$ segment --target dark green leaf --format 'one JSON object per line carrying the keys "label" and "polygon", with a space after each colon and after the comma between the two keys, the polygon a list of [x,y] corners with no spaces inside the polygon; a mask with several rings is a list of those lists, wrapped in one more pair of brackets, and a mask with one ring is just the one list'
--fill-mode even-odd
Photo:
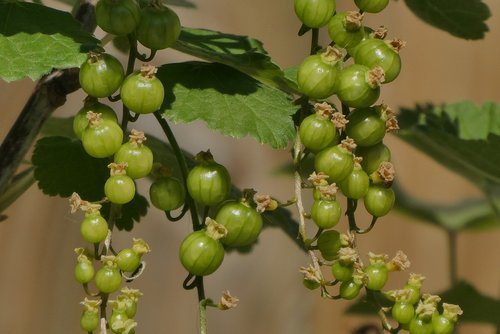
{"label": "dark green leaf", "polygon": [[[470,103],[453,104],[449,107],[417,106],[416,110],[402,109],[399,117],[401,129],[398,133],[398,137],[414,146],[448,168],[460,174],[480,187],[490,184],[500,184],[500,135],[497,134],[500,127],[498,113],[498,105],[488,103],[479,108],[478,117],[474,119],[475,108],[470,109]],[[472,138],[480,138],[488,140],[469,139]]]}
{"label": "dark green leaf", "polygon": [[0,4],[0,77],[7,82],[23,78],[27,76],[35,80],[48,73],[54,68],[59,69],[78,67],[85,61],[87,52],[99,46],[99,41],[83,30],[80,24],[68,13],[37,4],[25,2],[5,2]]}
{"label": "dark green leaf", "polygon": [[404,0],[408,7],[412,10],[414,14],[427,23],[440,29],[444,30],[457,37],[468,39],[479,39],[484,38],[485,33],[489,30],[484,21],[489,18],[491,14],[489,9],[483,1],[479,0]]}
{"label": "dark green leaf", "polygon": [[66,118],[54,117],[50,117],[44,124],[40,132],[44,137],[60,136],[65,137],[71,139],[76,139],[73,129],[73,117]]}
{"label": "dark green leaf", "polygon": [[289,93],[298,93],[296,84],[284,77],[283,71],[275,64],[271,60],[264,49],[261,42],[246,36],[233,35],[205,29],[197,29],[184,27],[178,40],[173,48],[185,53],[210,62],[215,62],[227,65],[236,69],[272,87],[274,87]]}
{"label": "dark green leaf", "polygon": [[250,135],[257,139],[259,143],[269,144],[275,148],[284,148],[295,135],[295,130],[291,116],[296,112],[297,108],[288,98],[286,94],[276,89],[271,88],[248,76],[225,65],[215,63],[188,62],[184,63],[168,64],[159,68],[157,75],[162,81],[166,91],[165,101],[163,107],[165,117],[175,122],[190,122],[196,120],[202,120],[206,122],[209,128],[218,130],[226,135],[238,138]]}
{"label": "dark green leaf", "polygon": [[104,184],[109,176],[108,161],[105,159],[96,159],[89,156],[84,150],[81,142],[58,136],[60,137],[46,137],[39,140],[36,145],[32,158],[32,162],[35,167],[34,174],[35,178],[38,182],[38,187],[46,194],[53,196],[69,197],[73,192],[77,192],[83,199],[91,201],[101,200],[104,196]]}
{"label": "dark green leaf", "polygon": [[465,281],[461,281],[450,289],[439,294],[443,301],[450,304],[457,304],[463,309],[463,315],[459,317],[459,322],[476,322],[492,324],[496,326],[500,326],[500,300],[485,295],[481,293],[473,286]]}
{"label": "dark green leaf", "polygon": [[[132,201],[121,206],[121,214],[115,221],[115,226],[120,230],[131,231],[134,226],[134,222],[139,223],[141,218],[145,216],[148,210],[149,204],[146,198],[139,194],[137,192]],[[106,203],[101,210],[103,216],[109,216],[110,204]]]}

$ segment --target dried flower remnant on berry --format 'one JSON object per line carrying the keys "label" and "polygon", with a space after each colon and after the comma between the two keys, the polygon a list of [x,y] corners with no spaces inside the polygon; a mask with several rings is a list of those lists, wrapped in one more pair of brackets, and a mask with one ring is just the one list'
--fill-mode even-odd
{"label": "dried flower remnant on berry", "polygon": [[386,266],[389,271],[403,271],[409,269],[409,268],[411,264],[406,254],[400,250],[398,250],[394,258],[389,261]]}
{"label": "dried flower remnant on berry", "polygon": [[218,223],[214,220],[208,217],[207,217],[205,221],[206,228],[206,232],[208,236],[215,240],[221,239],[227,235],[228,231],[223,225]]}
{"label": "dried flower remnant on berry", "polygon": [[380,39],[382,40],[386,38],[387,37],[388,29],[384,26],[380,26],[371,33],[370,32],[370,36],[376,39]]}
{"label": "dried flower remnant on berry", "polygon": [[147,138],[144,133],[144,132],[136,130],[137,129],[132,129],[130,135],[129,133],[130,142],[134,143],[138,145],[142,145],[147,139]]}
{"label": "dried flower remnant on berry", "polygon": [[366,72],[366,81],[370,87],[374,89],[380,87],[380,86],[385,80],[385,73],[382,67],[378,66],[377,66],[372,69]]}
{"label": "dried flower remnant on berry", "polygon": [[322,275],[320,271],[311,264],[310,263],[308,267],[301,267],[300,269],[300,273],[304,274],[304,279],[315,282],[321,284],[322,282]]}
{"label": "dried flower remnant on berry", "polygon": [[456,322],[458,317],[458,316],[463,314],[463,310],[461,309],[459,305],[443,303],[443,316],[451,321]]}
{"label": "dried flower remnant on berry", "polygon": [[352,264],[358,262],[360,258],[357,252],[354,248],[348,247],[343,247],[339,249],[338,254],[339,261],[346,265]]}
{"label": "dried flower remnant on berry", "polygon": [[343,232],[340,236],[341,243],[342,247],[350,247],[354,248],[355,246],[356,235],[350,231],[348,231],[344,234]]}
{"label": "dried flower remnant on berry", "polygon": [[326,200],[334,200],[338,191],[338,188],[335,183],[331,183],[333,184],[322,186],[320,186],[316,187],[320,193],[322,198]]}
{"label": "dried flower remnant on berry", "polygon": [[317,115],[318,115],[325,118],[326,119],[330,118],[333,113],[333,109],[331,105],[326,102],[322,102],[324,103],[317,103],[314,105],[314,109]]}
{"label": "dried flower remnant on berry", "polygon": [[361,13],[356,11],[349,11],[345,19],[346,21],[346,30],[351,31],[356,31],[360,29],[362,25],[362,21],[365,15]]}
{"label": "dried flower remnant on berry", "polygon": [[351,138],[347,137],[343,140],[342,140],[340,145],[344,148],[350,152],[352,152],[356,149],[357,145],[353,139]]}
{"label": "dried flower remnant on berry", "polygon": [[278,206],[278,205],[277,201],[273,199],[270,195],[256,195],[255,197],[255,201],[257,205],[256,209],[258,213],[262,213],[266,211],[274,211]]}
{"label": "dried flower remnant on berry", "polygon": [[349,123],[349,119],[348,121],[346,117],[342,112],[336,112],[332,114],[332,121],[333,123],[339,131],[341,134],[343,130],[345,130],[347,123]]}
{"label": "dried flower remnant on berry", "polygon": [[368,255],[370,264],[386,264],[388,260],[388,255],[386,254],[376,254],[372,252],[369,252]]}
{"label": "dried flower remnant on berry", "polygon": [[113,163],[115,162],[108,164],[108,166],[107,166],[110,170],[110,174],[111,176],[120,175],[126,175],[126,170],[128,166],[128,163],[124,162],[120,163]]}
{"label": "dried flower remnant on berry", "polygon": [[317,172],[313,172],[308,178],[308,182],[309,181],[316,187],[326,185],[328,184],[327,180],[329,177],[329,176],[322,172],[316,173]]}

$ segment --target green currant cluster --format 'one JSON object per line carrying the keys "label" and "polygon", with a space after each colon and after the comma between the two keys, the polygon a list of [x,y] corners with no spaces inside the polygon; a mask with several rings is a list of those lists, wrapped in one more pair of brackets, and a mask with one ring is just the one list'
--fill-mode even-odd
{"label": "green currant cluster", "polygon": [[181,27],[180,21],[176,13],[172,10],[164,5],[162,1],[158,0],[150,1],[147,6],[141,8],[136,0],[99,0],[96,5],[96,19],[98,26],[108,33],[118,36],[123,36],[133,34],[139,43],[150,49],[155,50],[165,49],[173,45],[180,35]]}
{"label": "green currant cluster", "polygon": [[[380,96],[381,85],[397,79],[401,69],[400,49],[405,43],[398,39],[386,40],[387,31],[384,27],[376,30],[364,26],[362,22],[365,13],[379,13],[388,5],[389,0],[355,0],[356,11],[337,12],[335,0],[295,0],[295,12],[304,25],[302,32],[313,29],[312,54],[306,58],[298,68],[297,81],[299,89],[303,96],[297,101],[302,107],[298,136],[294,150],[294,160],[296,168],[296,193],[301,222],[301,235],[313,263],[300,269],[304,276],[303,283],[309,289],[321,288],[321,296],[334,299],[355,299],[364,287],[367,292],[367,300],[373,302],[378,309],[385,329],[396,334],[400,330],[408,330],[413,334],[451,333],[461,309],[456,305],[442,304],[442,313],[438,312],[439,297],[420,294],[421,276],[412,274],[407,285],[402,290],[382,292],[391,272],[408,269],[410,263],[401,250],[390,262],[386,254],[369,253],[369,265],[363,264],[357,251],[355,235],[365,233],[371,230],[378,218],[388,214],[394,206],[395,194],[391,188],[395,175],[394,167],[391,162],[391,152],[383,142],[386,133],[399,129],[396,118],[390,108],[384,104],[374,105]],[[342,217],[342,208],[336,198],[339,189],[347,200],[346,214],[350,231],[344,235],[333,229]],[[373,217],[370,226],[364,230],[358,227],[355,214],[359,200],[363,200],[365,209]],[[301,161],[310,154],[314,155],[314,171],[306,182],[301,175]],[[304,187],[313,189],[313,202],[309,215],[302,207],[301,192]],[[328,34],[332,41],[326,49],[321,49],[317,44],[317,28],[328,27]],[[318,230],[315,237],[307,239],[304,218],[311,218]],[[383,308],[377,301],[376,294],[384,296],[394,303],[391,308]],[[339,109],[333,104],[321,101],[335,96],[343,106]],[[322,265],[329,267],[333,280],[325,279],[321,270]],[[398,324],[394,329],[388,322],[385,315],[389,312]],[[327,289],[338,284],[338,294],[332,295]],[[316,102],[311,109],[310,99]]]}
{"label": "green currant cluster", "polygon": [[263,223],[261,213],[252,206],[252,197],[255,193],[249,190],[245,191],[242,199],[238,201],[227,200],[230,194],[231,186],[230,174],[224,166],[215,162],[211,153],[208,151],[199,153],[196,157],[198,164],[189,173],[187,177],[187,189],[190,196],[199,204],[208,208],[212,207],[217,208],[215,219],[205,217],[205,228],[190,233],[181,243],[179,254],[181,263],[191,275],[200,276],[206,276],[217,270],[224,258],[224,247],[248,247],[256,241],[261,231]]}
{"label": "green currant cluster", "polygon": [[[391,314],[393,319],[398,322],[400,328],[408,331],[413,334],[449,334],[453,333],[458,316],[463,313],[461,309],[458,305],[443,303],[440,305],[441,298],[436,295],[425,294],[421,295],[420,290],[424,277],[416,274],[411,274],[403,289],[389,291],[385,292],[385,296],[394,303],[391,308]],[[439,308],[442,310],[440,313]]]}
{"label": "green currant cluster", "polygon": [[[75,192],[70,199],[72,213],[80,210],[85,212],[85,217],[80,225],[80,231],[84,240],[94,245],[94,251],[83,248],[76,248],[77,262],[74,272],[76,280],[82,284],[87,294],[97,299],[85,299],[82,303],[85,307],[80,320],[81,328],[90,333],[99,327],[101,317],[106,319],[106,304],[112,306],[112,313],[107,324],[114,334],[134,334],[137,323],[133,319],[136,312],[137,299],[142,295],[139,291],[126,287],[121,290],[121,294],[113,301],[108,299],[109,295],[118,291],[122,286],[124,276],[128,281],[137,278],[142,271],[142,256],[150,251],[149,246],[141,239],[134,239],[131,247],[122,249],[117,253],[111,248],[111,232],[108,228],[108,223],[100,214],[101,205],[83,200]],[[99,293],[90,293],[88,285],[93,282]],[[95,262],[100,263],[100,268],[96,271]],[[129,277],[125,276],[125,273],[130,273],[135,276]],[[101,242],[103,246],[100,254],[99,250]]]}
{"label": "green currant cluster", "polygon": [[[308,27],[316,29],[328,25],[328,33],[332,41],[330,46],[316,54],[312,54],[303,61],[298,70],[297,80],[300,91],[309,98],[316,99],[323,99],[336,95],[343,105],[354,108],[368,108],[377,101],[380,95],[380,88],[382,84],[391,82],[399,75],[401,68],[401,60],[398,52],[405,44],[400,40],[384,40],[387,32],[385,28],[374,30],[363,25],[363,12],[375,13],[383,10],[389,1],[355,1],[360,11],[335,12],[335,0],[295,0],[295,11],[300,20]],[[348,63],[348,59],[354,59],[353,63]],[[381,6],[373,6],[375,2]]]}
{"label": "green currant cluster", "polygon": [[[329,230],[320,234],[316,243],[312,248],[319,250],[323,260],[319,261],[314,265],[302,268],[304,286],[310,289],[316,289],[321,287],[322,295],[327,298],[352,300],[358,296],[363,288],[366,289],[368,301],[374,302],[378,299],[385,297],[393,305],[382,309],[385,316],[390,314],[399,325],[390,332],[405,330],[413,334],[452,334],[458,316],[463,313],[459,306],[445,303],[439,305],[441,299],[437,296],[421,293],[421,288],[424,277],[420,275],[412,273],[403,288],[398,290],[383,291],[389,277],[389,273],[409,269],[410,263],[405,254],[399,250],[394,258],[388,261],[388,255],[369,253],[369,264],[363,264],[355,248],[355,237],[352,233],[341,234],[334,230]],[[329,267],[333,280],[326,280],[319,266],[324,265]],[[331,295],[326,288],[340,284],[337,295]],[[441,314],[437,308],[442,308]]]}

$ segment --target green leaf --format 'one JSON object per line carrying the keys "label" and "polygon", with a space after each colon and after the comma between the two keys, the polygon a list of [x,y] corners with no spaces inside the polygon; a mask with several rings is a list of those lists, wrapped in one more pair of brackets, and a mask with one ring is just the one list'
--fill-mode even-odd
{"label": "green leaf", "polygon": [[38,182],[38,187],[46,194],[53,196],[69,197],[74,192],[79,193],[82,198],[86,200],[93,201],[101,200],[104,196],[104,189],[103,185],[109,176],[108,162],[107,159],[96,159],[89,156],[85,151],[80,141],[73,140],[59,136],[57,137],[44,137],[37,142],[32,158],[32,162],[35,167],[34,174],[35,178]]}
{"label": "green leaf", "polygon": [[491,201],[486,199],[472,199],[451,205],[438,205],[434,202],[425,202],[413,197],[408,194],[395,184],[393,188],[396,192],[396,200],[395,209],[404,214],[439,227],[449,231],[474,231],[500,227],[500,220],[492,206]]}
{"label": "green leaf", "polygon": [[40,131],[40,134],[46,137],[59,136],[65,137],[71,139],[77,139],[74,133],[73,128],[73,121],[74,117],[63,118],[57,117],[50,117],[44,124]]}
{"label": "green leaf", "polygon": [[[149,207],[149,203],[147,199],[143,196],[137,193],[136,193],[132,201],[121,206],[121,214],[115,221],[115,226],[120,230],[130,231],[134,228],[134,223],[139,223],[141,218],[146,215]],[[104,217],[109,216],[110,204],[108,203],[102,206],[101,211]]]}
{"label": "green leaf", "polygon": [[476,322],[492,324],[496,326],[500,326],[500,300],[485,295],[481,293],[472,285],[464,281],[461,281],[448,290],[439,294],[444,303],[457,304],[463,309],[463,315],[459,316],[459,322]]}
{"label": "green leaf", "polygon": [[159,68],[157,75],[167,89],[163,108],[165,109],[164,116],[174,122],[183,122],[187,123],[196,120],[204,120],[210,129],[215,129],[226,135],[238,138],[250,135],[257,139],[259,143],[269,144],[275,148],[284,148],[295,135],[295,129],[291,116],[296,112],[297,108],[288,98],[286,94],[276,89],[269,87],[246,75],[227,66],[215,63],[187,62],[165,65]]}
{"label": "green leaf", "polygon": [[2,2],[0,6],[0,78],[8,82],[21,79],[27,76],[35,80],[48,73],[54,68],[59,69],[78,67],[85,61],[87,52],[99,46],[99,41],[90,34],[84,31],[81,26],[69,13],[37,4],[25,2]]}
{"label": "green leaf", "polygon": [[491,14],[487,5],[480,0],[405,0],[405,2],[415,15],[427,23],[437,28],[444,30],[457,37],[468,39],[480,39],[484,38],[485,33],[489,30],[484,21],[489,18]]}
{"label": "green leaf", "polygon": [[456,172],[480,187],[484,187],[490,184],[500,185],[500,156],[499,151],[500,145],[498,105],[489,102],[478,109],[466,102],[438,108],[431,105],[419,106],[414,110],[403,108],[399,116],[401,130],[397,133],[398,137],[422,151],[446,167]]}
{"label": "green leaf", "polygon": [[205,29],[197,29],[184,27],[178,40],[173,48],[184,53],[191,55],[210,62],[215,62],[227,65],[236,69],[268,85],[290,93],[298,94],[298,90],[295,83],[285,78],[283,71],[275,64],[271,60],[260,41],[246,36],[233,35]]}

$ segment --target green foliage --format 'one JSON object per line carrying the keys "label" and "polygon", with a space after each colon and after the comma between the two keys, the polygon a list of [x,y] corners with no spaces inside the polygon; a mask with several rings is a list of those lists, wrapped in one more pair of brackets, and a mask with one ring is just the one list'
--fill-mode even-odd
{"label": "green foliage", "polygon": [[298,110],[283,92],[269,87],[246,75],[222,64],[195,62],[186,62],[165,65],[160,68],[157,74],[166,89],[164,107],[166,117],[175,122],[189,122],[200,119],[206,122],[209,128],[218,130],[224,134],[238,138],[248,135],[255,137],[259,142],[269,144],[275,148],[284,148],[295,135],[295,131],[291,116]]}
{"label": "green foliage", "polygon": [[479,108],[467,102],[441,107],[435,107],[431,105],[419,106],[415,109],[402,108],[399,118],[401,128],[397,136],[425,153],[448,168],[460,174],[480,187],[493,184],[500,185],[500,155],[498,155],[498,147],[500,147],[500,138],[498,126],[499,106],[492,103],[488,103]]}
{"label": "green foliage", "polygon": [[54,68],[59,69],[78,67],[85,61],[87,51],[98,47],[99,41],[83,30],[80,24],[68,13],[33,3],[21,2],[0,3],[0,45],[0,78],[8,82],[21,79],[26,76],[35,80],[48,73]]}
{"label": "green foliage", "polygon": [[491,14],[489,9],[483,1],[479,0],[404,0],[408,7],[412,10],[414,14],[427,23],[440,29],[444,30],[457,37],[468,39],[480,39],[484,38],[485,33],[489,30],[484,21],[489,18]]}
{"label": "green foliage", "polygon": [[402,213],[425,222],[432,224],[449,231],[475,231],[500,227],[500,220],[492,204],[495,205],[488,199],[482,199],[468,200],[452,205],[437,205],[434,203],[425,202],[417,199],[404,192],[400,187],[394,186],[396,194],[396,202],[395,209]]}
{"label": "green foliage", "polygon": [[283,71],[275,64],[271,60],[260,41],[246,36],[233,35],[205,29],[197,29],[184,27],[181,32],[179,39],[173,47],[174,49],[210,62],[215,62],[227,65],[236,69],[268,85],[290,93],[298,93],[295,83],[284,77]]}
{"label": "green foliage", "polygon": [[96,159],[89,156],[85,151],[80,141],[76,141],[65,137],[56,136],[42,138],[37,143],[32,158],[32,162],[35,167],[34,175],[40,189],[46,194],[53,196],[69,197],[73,192],[77,192],[83,199],[91,201],[101,200],[104,196],[103,186],[106,180],[109,176],[108,161],[105,159]]}
{"label": "green foliage", "polygon": [[[136,193],[135,197],[129,202],[121,206],[121,210],[120,215],[116,218],[115,222],[115,226],[120,230],[132,231],[135,222],[140,222],[141,217],[144,217],[147,213],[149,205],[148,201],[145,197],[141,195]],[[106,217],[109,215],[109,211],[111,206],[110,203],[106,203],[101,210],[102,215]]]}
{"label": "green foliage", "polygon": [[472,322],[487,323],[500,326],[500,300],[485,295],[481,293],[472,285],[464,281],[460,281],[454,286],[444,292],[438,294],[448,303],[460,305],[463,311],[463,315],[459,318],[461,322]]}

